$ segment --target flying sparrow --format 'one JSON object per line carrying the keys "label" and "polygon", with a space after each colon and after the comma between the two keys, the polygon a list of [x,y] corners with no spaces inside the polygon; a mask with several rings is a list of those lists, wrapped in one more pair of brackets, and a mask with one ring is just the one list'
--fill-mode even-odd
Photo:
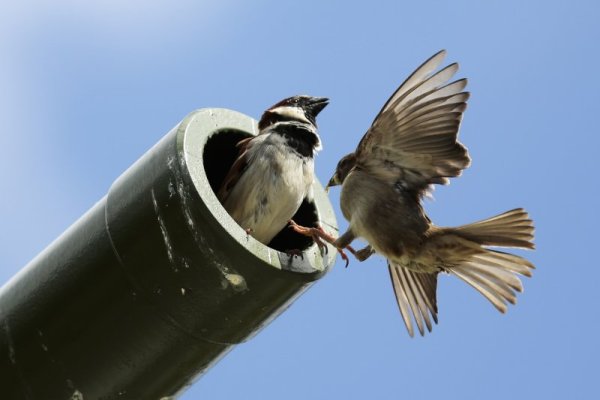
{"label": "flying sparrow", "polygon": [[[438,273],[444,272],[457,276],[480,292],[501,312],[507,311],[507,302],[515,304],[517,291],[523,291],[518,274],[530,277],[533,264],[521,257],[487,248],[491,246],[533,249],[533,225],[524,209],[516,209],[482,221],[458,227],[438,227],[431,222],[422,207],[421,200],[432,184],[448,184],[448,178],[459,176],[470,163],[467,149],[456,140],[469,93],[464,91],[467,82],[464,78],[448,83],[458,69],[458,64],[452,64],[434,73],[447,53],[442,50],[418,67],[387,101],[360,142],[356,150],[341,159],[328,186],[342,185],[340,202],[343,215],[349,222],[349,229],[332,243],[337,247],[346,248],[357,236],[365,239],[370,245],[359,251],[352,251],[361,262],[375,252],[387,257],[389,270],[398,305],[409,334],[413,336],[413,318],[422,336],[426,325],[429,332],[438,320],[436,293]],[[326,240],[331,241],[331,237],[322,236]]]}
{"label": "flying sparrow", "polygon": [[316,124],[316,116],[328,103],[328,99],[299,95],[282,100],[265,111],[258,124],[259,132],[257,136],[247,138],[238,142],[239,154],[226,176],[216,195],[225,208],[237,223],[260,242],[267,244],[285,227],[296,212],[305,198],[311,199],[314,176],[314,155],[322,147]]}

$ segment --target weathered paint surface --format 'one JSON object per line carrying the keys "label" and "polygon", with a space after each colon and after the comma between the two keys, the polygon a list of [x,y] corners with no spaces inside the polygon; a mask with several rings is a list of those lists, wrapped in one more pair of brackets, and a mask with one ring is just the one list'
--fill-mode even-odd
{"label": "weathered paint surface", "polygon": [[[225,130],[256,134],[255,121],[237,112],[220,109],[194,111],[120,177],[101,200],[0,290],[0,378],[3,398],[18,399],[172,398],[221,358],[236,344],[248,339],[283,311],[314,282],[326,273],[335,259],[335,249],[321,255],[316,246],[309,247],[302,257],[289,256],[261,244],[245,233],[222,208],[208,183],[203,162],[203,149],[209,137]],[[337,229],[332,209],[320,185],[315,184],[315,193],[319,217],[326,228]]]}

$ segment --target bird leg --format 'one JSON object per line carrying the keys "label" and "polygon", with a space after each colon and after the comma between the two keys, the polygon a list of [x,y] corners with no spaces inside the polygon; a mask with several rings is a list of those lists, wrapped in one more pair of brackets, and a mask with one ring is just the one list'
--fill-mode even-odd
{"label": "bird leg", "polygon": [[369,258],[376,251],[369,245],[358,251],[353,248],[350,244],[356,237],[352,229],[348,229],[346,232],[336,239],[336,241],[332,244],[337,248],[345,248],[349,250],[355,257],[355,258],[361,262]]}
{"label": "bird leg", "polygon": [[[338,237],[332,244],[337,248],[351,248],[350,244],[355,238],[355,236],[351,229],[348,229],[345,233]],[[354,253],[354,248],[350,251]]]}
{"label": "bird leg", "polygon": [[362,262],[369,258],[371,255],[375,253],[375,250],[370,246],[372,245],[367,245],[366,247],[362,249],[357,251],[352,251],[351,249],[352,254],[356,257],[358,261]]}
{"label": "bird leg", "polygon": [[[336,246],[336,238],[324,230],[318,223],[316,227],[306,227],[299,225],[294,221],[290,220],[289,222],[290,226],[288,226],[296,232],[305,236],[311,237],[316,244],[322,249],[325,249],[325,253],[328,250],[324,242],[330,243],[336,247],[342,259],[346,262],[345,267],[347,267],[349,263],[349,257],[344,253],[343,248]],[[349,246],[346,247],[354,254],[355,251]]]}

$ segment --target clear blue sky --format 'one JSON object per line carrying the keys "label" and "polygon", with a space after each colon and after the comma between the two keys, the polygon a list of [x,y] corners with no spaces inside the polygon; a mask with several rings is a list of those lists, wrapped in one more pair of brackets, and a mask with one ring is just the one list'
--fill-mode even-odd
{"label": "clear blue sky", "polygon": [[[538,266],[533,278],[527,280],[518,304],[503,316],[471,288],[446,275],[439,282],[440,324],[426,338],[409,339],[395,304],[384,260],[376,257],[345,270],[342,263],[253,340],[237,347],[181,398],[341,399],[388,398],[424,399],[592,398],[597,387],[600,327],[600,268],[594,254],[598,229],[598,193],[600,86],[599,73],[600,9],[595,1],[479,1],[297,2],[167,1],[77,1],[6,2],[0,15],[0,244],[0,284],[6,281],[106,193],[112,181],[189,112],[200,107],[228,107],[258,118],[263,109],[281,98],[300,93],[331,97],[331,104],[319,117],[324,149],[317,159],[317,175],[322,181],[328,179],[339,157],[352,150],[387,97],[414,67],[442,47],[449,51],[448,61],[458,61],[472,93],[460,135],[474,159],[471,168],[449,186],[436,188],[435,199],[425,206],[437,225],[462,224],[519,206],[525,207],[535,220],[537,250],[526,255]],[[338,189],[331,198],[337,204]]]}

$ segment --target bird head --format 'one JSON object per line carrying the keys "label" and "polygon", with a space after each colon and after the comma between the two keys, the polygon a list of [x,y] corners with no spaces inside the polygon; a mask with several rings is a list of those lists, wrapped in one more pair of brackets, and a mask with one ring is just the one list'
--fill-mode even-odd
{"label": "bird head", "polygon": [[294,121],[311,124],[316,126],[316,116],[327,106],[329,99],[321,97],[314,97],[303,95],[299,95],[287,98],[275,104],[264,112],[259,122],[259,130],[262,130],[278,122],[287,121]]}
{"label": "bird head", "polygon": [[343,184],[344,180],[356,164],[356,157],[355,153],[350,153],[345,156],[338,162],[335,173],[329,181],[325,189],[327,192],[330,187],[339,185]]}

